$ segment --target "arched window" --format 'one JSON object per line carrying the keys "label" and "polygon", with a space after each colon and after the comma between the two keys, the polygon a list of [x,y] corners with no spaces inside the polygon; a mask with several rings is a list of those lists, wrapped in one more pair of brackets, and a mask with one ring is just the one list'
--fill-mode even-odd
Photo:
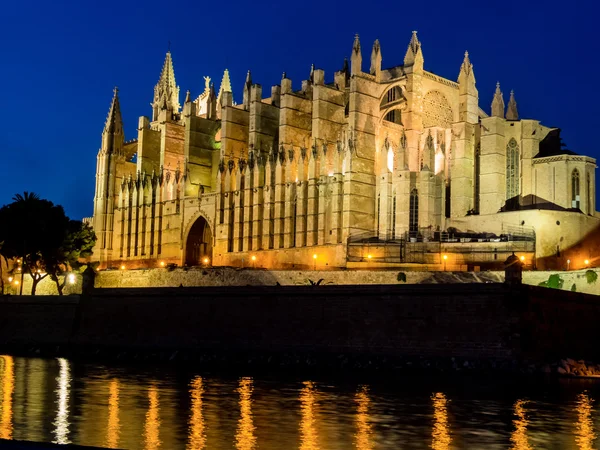
{"label": "arched window", "polygon": [[401,117],[401,111],[396,109],[397,110],[392,110],[387,113],[384,117],[384,121],[390,122],[393,123],[400,125],[402,124]]}
{"label": "arched window", "polygon": [[587,214],[592,214],[593,210],[592,206],[591,189],[591,178],[589,173],[587,173],[586,180],[586,189],[587,209]]}
{"label": "arched window", "polygon": [[519,170],[520,168],[520,158],[518,145],[515,139],[511,138],[507,146],[506,163],[506,200],[509,200],[518,197],[520,192],[519,188],[520,174]]}
{"label": "arched window", "polygon": [[571,190],[572,208],[580,209],[580,177],[579,172],[576,168],[572,171],[571,182]]}
{"label": "arched window", "polygon": [[410,197],[409,214],[409,237],[413,237],[416,238],[418,234],[418,218],[419,212],[418,192],[416,188],[411,191]]}

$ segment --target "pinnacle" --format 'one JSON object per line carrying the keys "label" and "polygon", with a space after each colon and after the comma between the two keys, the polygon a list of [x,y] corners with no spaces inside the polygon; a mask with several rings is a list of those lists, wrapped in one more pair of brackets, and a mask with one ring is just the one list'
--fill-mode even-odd
{"label": "pinnacle", "polygon": [[113,90],[113,96],[105,124],[104,133],[119,133],[122,128],[122,118],[120,110],[120,106],[118,94],[118,89],[116,86]]}
{"label": "pinnacle", "polygon": [[360,44],[359,35],[355,33],[355,37],[353,46],[353,50],[355,53],[359,53],[361,48]]}

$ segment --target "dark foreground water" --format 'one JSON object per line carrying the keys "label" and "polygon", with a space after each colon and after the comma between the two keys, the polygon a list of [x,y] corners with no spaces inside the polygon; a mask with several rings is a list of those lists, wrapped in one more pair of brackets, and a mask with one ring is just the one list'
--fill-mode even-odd
{"label": "dark foreground water", "polygon": [[359,379],[347,377],[276,375],[249,376],[245,373],[221,375],[164,369],[117,368],[53,359],[0,356],[0,438],[65,443],[128,449],[353,449],[389,448],[394,449],[597,449],[600,420],[596,399],[600,399],[600,383],[593,380],[537,380],[470,377],[368,377]]}

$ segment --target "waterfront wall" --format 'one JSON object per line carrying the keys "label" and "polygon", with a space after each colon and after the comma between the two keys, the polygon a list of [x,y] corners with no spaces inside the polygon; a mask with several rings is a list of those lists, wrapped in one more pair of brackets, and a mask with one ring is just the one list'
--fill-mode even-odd
{"label": "waterfront wall", "polygon": [[600,360],[599,337],[600,303],[595,296],[527,286],[511,289],[501,283],[443,285],[299,286],[105,289],[96,289],[91,296],[0,298],[0,350],[21,347],[71,348],[91,355],[100,350],[116,355],[120,352],[206,352],[216,354],[235,352],[278,354],[285,352],[329,354],[336,358],[345,355],[384,357],[444,358],[544,361],[552,361],[566,357]]}
{"label": "waterfront wall", "polygon": [[[100,271],[96,278],[96,287],[106,288],[215,286],[273,286],[278,283],[283,286],[308,284],[310,280],[317,281],[322,278],[326,283],[338,285],[367,285],[380,284],[393,285],[418,284],[504,282],[504,271],[461,272],[418,270],[428,268],[420,264],[412,267],[389,270],[285,270],[277,271],[260,269],[204,268],[149,269],[110,271]],[[523,271],[523,283],[535,286],[548,279],[551,274],[559,274],[564,281],[562,290],[571,290],[574,284],[577,292],[600,295],[600,281],[589,283],[586,277],[586,270],[562,271]],[[47,278],[38,285],[38,293],[44,295],[56,295],[56,285]],[[81,292],[80,276],[74,285],[66,285],[65,294]],[[30,281],[25,277],[24,293],[30,293]],[[407,281],[399,281],[398,274],[403,274]],[[593,269],[597,275],[600,269]]]}

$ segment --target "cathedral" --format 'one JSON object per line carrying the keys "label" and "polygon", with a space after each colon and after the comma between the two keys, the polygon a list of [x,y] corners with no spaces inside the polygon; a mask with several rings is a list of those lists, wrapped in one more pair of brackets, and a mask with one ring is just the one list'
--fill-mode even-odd
{"label": "cathedral", "polygon": [[340,268],[449,263],[470,268],[490,267],[504,261],[509,253],[517,252],[533,266],[564,267],[569,249],[600,224],[595,208],[595,160],[566,149],[560,138],[560,129],[543,126],[538,120],[520,118],[513,91],[505,107],[503,91],[497,83],[490,110],[481,108],[474,69],[467,52],[458,68],[457,82],[424,70],[424,51],[414,31],[401,64],[383,69],[380,41],[373,43],[369,61],[363,62],[363,49],[357,34],[349,58],[331,78],[315,66],[298,87],[284,73],[280,83],[265,93],[247,72],[241,104],[235,104],[227,69],[218,90],[206,76],[203,94],[194,100],[187,91],[182,108],[171,53],[167,53],[153,96],[151,117],[141,116],[136,139],[125,141],[118,92],[115,88],[98,155],[92,224],[98,238],[94,254],[101,268],[131,268],[199,265],[278,268]]}

